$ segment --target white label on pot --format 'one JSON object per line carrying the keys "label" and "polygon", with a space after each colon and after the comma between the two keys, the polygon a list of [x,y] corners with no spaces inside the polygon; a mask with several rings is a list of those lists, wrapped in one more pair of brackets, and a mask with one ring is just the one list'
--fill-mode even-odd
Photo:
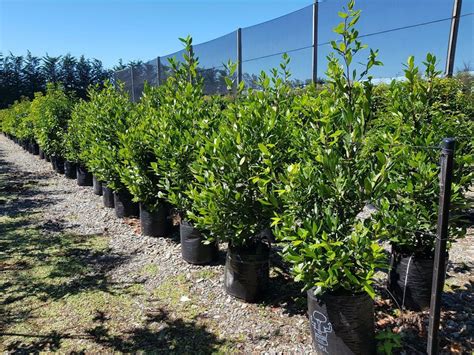
{"label": "white label on pot", "polygon": [[333,331],[332,324],[328,320],[326,316],[322,312],[314,311],[311,317],[311,325],[313,330],[313,334],[319,349],[324,352],[328,353],[327,349],[328,343],[328,334]]}

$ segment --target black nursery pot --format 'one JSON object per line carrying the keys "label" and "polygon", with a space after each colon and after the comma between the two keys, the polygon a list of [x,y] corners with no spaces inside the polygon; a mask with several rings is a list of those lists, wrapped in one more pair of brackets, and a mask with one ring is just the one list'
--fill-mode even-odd
{"label": "black nursery pot", "polygon": [[93,191],[95,195],[102,196],[102,182],[97,179],[95,175],[93,175]]}
{"label": "black nursery pot", "polygon": [[149,211],[141,202],[140,205],[140,218],[141,232],[143,235],[155,237],[160,237],[169,236],[171,229],[171,223],[169,217],[170,211],[170,207],[168,203],[160,201],[157,208],[153,211]]}
{"label": "black nursery pot", "polygon": [[373,301],[368,294],[364,293],[353,294],[345,293],[333,293],[325,294],[320,297],[314,295],[314,289],[307,290],[308,308],[308,312],[310,323],[310,329],[314,348],[317,354],[334,354],[341,355],[358,354],[362,355],[371,354],[375,354],[375,341],[374,308]]}
{"label": "black nursery pot", "polygon": [[55,157],[55,161],[54,168],[55,166],[55,171],[60,174],[64,174],[65,172],[65,162],[63,158],[61,157]]}
{"label": "black nursery pot", "polygon": [[56,171],[56,157],[54,156],[50,156],[50,162],[53,170]]}
{"label": "black nursery pot", "polygon": [[65,161],[64,164],[64,173],[66,177],[67,178],[72,179],[76,179],[77,175],[77,164],[73,162],[67,161]]}
{"label": "black nursery pot", "polygon": [[41,159],[45,159],[45,155],[44,152],[40,147],[39,150],[39,158]]}
{"label": "black nursery pot", "polygon": [[103,183],[102,186],[102,192],[103,202],[104,206],[110,208],[114,208],[114,195],[113,190],[108,187],[107,187],[106,183]]}
{"label": "black nursery pot", "polygon": [[199,265],[208,264],[218,259],[218,244],[215,242],[208,244],[203,244],[204,238],[199,230],[195,229],[193,226],[186,222],[182,222],[180,225],[180,237],[182,256],[185,261],[192,264],[197,264]]}
{"label": "black nursery pot", "polygon": [[[434,262],[434,257],[430,258],[426,256],[410,255],[403,254],[392,248],[388,285],[388,289],[400,307],[415,311],[427,310],[430,306]],[[447,265],[448,258],[444,261]]]}
{"label": "black nursery pot", "polygon": [[254,302],[262,297],[267,287],[269,280],[269,255],[270,249],[268,245],[262,242],[255,242],[248,246],[242,247],[235,247],[229,244],[226,259],[224,274],[224,288],[228,294],[248,302]]}
{"label": "black nursery pot", "polygon": [[92,175],[84,166],[78,165],[77,165],[76,169],[77,185],[80,186],[92,186]]}
{"label": "black nursery pot", "polygon": [[39,145],[35,142],[33,142],[32,145],[32,154],[35,155],[39,155]]}
{"label": "black nursery pot", "polygon": [[132,196],[127,190],[121,190],[123,191],[114,192],[114,204],[116,216],[119,218],[134,216],[139,216],[139,209],[138,204],[132,201]]}

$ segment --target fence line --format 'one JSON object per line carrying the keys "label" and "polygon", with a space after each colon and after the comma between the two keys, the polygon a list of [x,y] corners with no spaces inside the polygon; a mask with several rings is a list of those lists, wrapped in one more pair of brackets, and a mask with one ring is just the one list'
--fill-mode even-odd
{"label": "fence line", "polygon": [[[337,10],[341,10],[344,3],[339,0],[317,1],[313,4],[274,19],[234,31],[218,38],[192,46],[199,61],[200,71],[203,76],[205,90],[207,94],[226,93],[224,78],[227,74],[225,65],[229,60],[237,63],[237,82],[244,81],[247,87],[255,87],[255,81],[260,71],[277,67],[284,53],[291,54],[290,68],[295,86],[302,86],[324,79],[323,70],[326,56],[330,49],[329,32],[339,21],[336,17]],[[436,55],[447,76],[452,75],[458,54],[458,62],[465,62],[469,65],[473,58],[471,29],[474,12],[474,2],[467,2],[467,11],[462,12],[462,0],[435,0],[430,2],[430,12],[426,13],[427,6],[416,7],[408,0],[378,0],[380,1],[361,3],[368,8],[362,10],[360,38],[368,38],[370,47],[380,50],[381,55],[388,54],[382,61],[386,66],[373,75],[379,79],[396,77],[408,55],[424,56],[428,50]],[[167,60],[171,57],[181,60],[183,50],[171,54],[157,57],[149,61],[114,73],[114,81],[123,81],[133,101],[137,101],[141,95],[145,81],[154,86],[162,84],[172,72]],[[385,7],[396,6],[391,21],[406,23],[405,17],[410,16],[410,23],[399,27],[385,28]],[[426,36],[419,32],[429,27],[430,31]],[[420,17],[425,21],[414,21]]]}

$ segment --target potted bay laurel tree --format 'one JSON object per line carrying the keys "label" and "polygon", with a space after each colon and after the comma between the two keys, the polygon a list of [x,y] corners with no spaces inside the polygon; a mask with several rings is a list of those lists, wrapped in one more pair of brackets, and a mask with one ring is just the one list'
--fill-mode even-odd
{"label": "potted bay laurel tree", "polygon": [[120,179],[120,175],[125,166],[118,153],[122,147],[119,136],[127,131],[132,124],[131,120],[135,117],[132,113],[134,107],[122,83],[114,85],[107,81],[102,87],[97,87],[89,92],[90,99],[86,121],[86,135],[90,143],[89,151],[87,155],[87,165],[99,181],[103,181],[103,198],[105,207],[115,207],[116,216],[120,218],[131,216],[138,216],[138,205],[132,201],[132,196]]}
{"label": "potted bay laurel tree", "polygon": [[30,109],[31,103],[28,99],[24,99],[20,101],[16,101],[14,105],[10,109],[13,116],[16,121],[16,134],[17,138],[25,142],[27,148],[29,152],[36,155],[39,154],[39,149],[34,136],[34,117],[30,113]]}
{"label": "potted bay laurel tree", "polygon": [[65,157],[66,159],[64,165],[65,177],[71,179],[77,179],[77,169],[78,165],[81,165],[80,160],[81,150],[80,139],[82,120],[80,120],[81,116],[77,114],[78,110],[77,107],[81,105],[81,102],[78,102],[74,107],[71,113],[71,117],[68,123],[68,126],[64,141],[65,141]]}
{"label": "potted bay laurel tree", "polygon": [[[228,294],[246,301],[255,301],[262,297],[269,281],[269,262],[271,234],[269,230],[274,209],[278,207],[278,202],[266,190],[272,188],[270,182],[291,160],[294,153],[291,148],[295,122],[291,109],[293,98],[289,83],[288,56],[284,55],[280,73],[277,69],[272,70],[270,77],[262,71],[258,83],[262,90],[243,91],[243,84],[237,87],[237,98],[222,111],[222,121],[212,135],[202,139],[196,159],[191,165],[195,179],[186,193],[192,199],[196,213],[187,213],[197,229],[208,231],[205,236],[211,241],[228,242],[225,270],[224,286]],[[233,87],[232,77],[235,66],[231,66],[230,76],[226,80],[229,90]],[[266,199],[269,194],[272,198]]]}
{"label": "potted bay laurel tree", "polygon": [[65,144],[64,140],[67,129],[68,121],[70,117],[73,105],[73,98],[65,92],[63,87],[58,84],[49,83],[45,94],[37,93],[31,105],[31,114],[35,123],[35,135],[40,146],[46,155],[50,157],[54,169],[59,173],[64,174],[64,169]]}
{"label": "potted bay laurel tree", "polygon": [[199,145],[202,139],[211,135],[220,118],[221,108],[213,98],[205,99],[203,89],[203,79],[197,75],[198,61],[194,56],[192,50],[192,39],[188,37],[179,39],[185,45],[185,52],[182,63],[171,59],[170,63],[173,73],[168,79],[163,88],[163,98],[157,119],[157,124],[152,131],[153,151],[156,159],[151,165],[159,180],[163,198],[176,209],[180,217],[180,236],[182,256],[185,261],[195,264],[206,264],[218,259],[218,246],[216,241],[206,240],[200,230],[194,227],[187,217],[187,213],[198,213],[194,210],[193,201],[185,192],[194,179],[190,166],[190,162],[194,161],[199,153]]}
{"label": "potted bay laurel tree", "polygon": [[351,65],[353,58],[361,58],[365,46],[360,43],[355,26],[360,16],[360,11],[354,10],[354,1],[350,1],[346,11],[338,13],[344,21],[333,30],[342,36],[341,41],[331,43],[335,54],[328,55],[327,84],[316,98],[310,93],[303,93],[295,105],[295,115],[302,115],[307,129],[300,130],[295,145],[298,156],[275,181],[281,186],[276,190],[274,199],[280,199],[283,206],[273,219],[274,233],[283,246],[283,256],[291,265],[295,280],[302,282],[307,293],[311,333],[315,350],[319,354],[375,354],[374,313],[373,299],[375,294],[372,286],[375,270],[384,264],[383,250],[376,241],[384,232],[377,212],[365,217],[360,214],[368,202],[377,197],[383,190],[387,171],[391,164],[388,158],[380,152],[367,153],[364,148],[366,138],[373,116],[371,109],[372,91],[373,87],[368,72],[372,66],[381,64],[376,58],[378,53],[371,50],[363,70],[359,75]]}
{"label": "potted bay laurel tree", "polygon": [[163,99],[164,86],[156,87],[145,85],[144,91],[139,101],[131,114],[135,116],[135,124],[130,126],[126,133],[119,134],[121,148],[119,152],[120,159],[123,163],[123,167],[120,171],[120,179],[133,196],[133,200],[139,204],[140,214],[141,233],[148,236],[159,237],[168,236],[171,231],[170,212],[169,204],[164,200],[162,190],[159,185],[159,178],[152,168],[151,163],[157,160],[152,146],[156,145],[152,132],[160,130],[160,118]]}
{"label": "potted bay laurel tree", "polygon": [[[440,79],[436,66],[436,58],[429,53],[424,61],[425,71],[422,76],[412,57],[409,58],[405,70],[405,80],[392,83],[389,88],[387,104],[374,129],[374,136],[380,140],[382,136],[379,131],[390,132],[390,145],[388,153],[393,156],[394,166],[389,175],[390,183],[387,190],[387,199],[380,201],[383,205],[384,221],[392,248],[392,253],[389,277],[389,289],[399,307],[414,310],[422,310],[429,307],[430,303],[439,199],[440,149],[438,148],[443,138],[449,137],[458,138],[456,142],[449,226],[449,245],[457,239],[466,235],[466,222],[463,218],[463,210],[467,208],[468,201],[466,193],[474,181],[474,124],[472,120],[473,104],[462,91],[460,87],[454,90],[455,79]],[[446,85],[453,94],[446,98]]]}
{"label": "potted bay laurel tree", "polygon": [[74,106],[68,128],[66,143],[67,159],[75,163],[76,169],[77,186],[93,186],[93,177],[87,166],[88,158],[90,154],[91,141],[92,137],[88,134],[88,130],[87,126],[88,122],[88,116],[95,114],[88,112],[91,110],[92,104],[83,100],[81,100]]}

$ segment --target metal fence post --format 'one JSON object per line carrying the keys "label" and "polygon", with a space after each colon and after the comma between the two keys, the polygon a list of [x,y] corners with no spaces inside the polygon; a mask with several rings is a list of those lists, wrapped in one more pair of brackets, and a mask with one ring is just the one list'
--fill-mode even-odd
{"label": "metal fence post", "polygon": [[161,84],[161,61],[159,55],[156,60],[157,62],[157,86],[160,86]]}
{"label": "metal fence post", "polygon": [[459,25],[462,5],[462,0],[454,0],[452,16],[450,30],[447,55],[445,74],[447,77],[451,77],[453,75],[455,56]]}
{"label": "metal fence post", "polygon": [[446,250],[448,234],[449,212],[451,193],[451,187],[453,172],[453,167],[455,140],[451,138],[445,138],[442,142],[442,147],[440,161],[440,191],[438,217],[437,232],[433,273],[431,297],[429,320],[427,352],[430,355],[434,355],[439,353],[439,343],[438,334],[440,322],[441,298],[444,285],[446,271],[445,266]]}
{"label": "metal fence post", "polygon": [[134,88],[133,71],[133,66],[130,66],[131,83],[131,97],[133,102],[135,102],[135,95]]}
{"label": "metal fence post", "polygon": [[241,28],[238,28],[237,31],[237,84],[239,85],[242,81],[242,39]]}
{"label": "metal fence post", "polygon": [[316,1],[313,4],[313,20],[312,27],[313,25],[312,32],[312,81],[315,85],[316,84],[318,79],[317,77],[318,53],[318,11],[319,9],[318,0],[314,0]]}

